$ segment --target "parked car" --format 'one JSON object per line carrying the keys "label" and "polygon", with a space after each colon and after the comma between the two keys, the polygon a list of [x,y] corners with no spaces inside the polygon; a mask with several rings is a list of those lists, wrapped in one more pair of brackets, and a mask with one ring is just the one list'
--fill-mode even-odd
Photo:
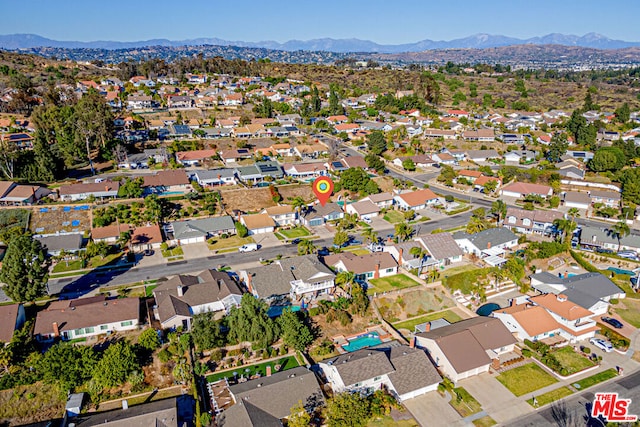
{"label": "parked car", "polygon": [[614,318],[604,316],[600,318],[603,322],[607,323],[617,329],[623,328],[623,324],[621,322]]}
{"label": "parked car", "polygon": [[317,250],[317,254],[320,256],[327,256],[331,253],[330,252],[327,247],[322,247]]}
{"label": "parked car", "polygon": [[291,244],[297,245],[298,244],[302,241],[301,240],[300,238],[296,238],[292,240],[291,239]]}
{"label": "parked car", "polygon": [[627,250],[625,251],[621,251],[617,253],[618,256],[624,258],[636,261],[640,260],[639,256],[638,258],[638,253],[634,251]]}
{"label": "parked car", "polygon": [[596,252],[598,253],[613,254],[614,252],[613,250],[605,248],[596,248]]}
{"label": "parked car", "polygon": [[237,250],[242,253],[248,252],[255,251],[259,250],[258,249],[258,245],[255,243],[250,243],[242,246]]}
{"label": "parked car", "polygon": [[598,338],[590,338],[590,343],[597,347],[606,352],[612,352],[613,348],[612,344],[608,341]]}

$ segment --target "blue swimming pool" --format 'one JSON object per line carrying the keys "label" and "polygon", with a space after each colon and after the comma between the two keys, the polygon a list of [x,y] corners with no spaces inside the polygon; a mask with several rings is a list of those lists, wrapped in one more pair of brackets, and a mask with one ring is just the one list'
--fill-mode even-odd
{"label": "blue swimming pool", "polygon": [[616,274],[627,275],[631,276],[635,276],[635,273],[632,271],[618,268],[612,267],[606,268],[608,269],[606,270],[614,272]]}
{"label": "blue swimming pool", "polygon": [[356,337],[348,339],[349,343],[342,346],[345,351],[349,352],[353,352],[358,350],[376,345],[383,343],[377,332],[372,332],[370,333],[362,334]]}
{"label": "blue swimming pool", "polygon": [[267,313],[268,316],[273,318],[275,317],[279,317],[285,309],[289,309],[293,312],[301,311],[301,307],[296,305],[290,305],[288,306],[272,306],[268,308]]}

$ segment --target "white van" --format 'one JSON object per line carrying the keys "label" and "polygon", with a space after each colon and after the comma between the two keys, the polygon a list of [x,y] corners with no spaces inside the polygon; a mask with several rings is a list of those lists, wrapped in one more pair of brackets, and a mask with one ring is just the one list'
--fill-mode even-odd
{"label": "white van", "polygon": [[242,253],[246,252],[257,251],[258,249],[258,245],[255,243],[250,243],[242,246],[237,250]]}

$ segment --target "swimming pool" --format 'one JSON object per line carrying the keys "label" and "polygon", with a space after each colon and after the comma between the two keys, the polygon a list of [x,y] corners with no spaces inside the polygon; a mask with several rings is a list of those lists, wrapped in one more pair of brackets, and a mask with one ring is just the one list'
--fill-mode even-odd
{"label": "swimming pool", "polygon": [[273,318],[282,315],[283,311],[288,308],[289,309],[293,312],[301,311],[301,307],[297,305],[290,305],[288,306],[272,306],[268,308],[267,313],[268,316]]}
{"label": "swimming pool", "polygon": [[344,350],[348,352],[353,352],[365,348],[380,344],[382,343],[378,333],[374,331],[374,332],[363,334],[348,340],[349,343],[342,346]]}
{"label": "swimming pool", "polygon": [[637,274],[630,270],[628,270],[612,267],[606,268],[608,269],[606,270],[614,272],[616,274],[627,275],[631,276],[635,276]]}

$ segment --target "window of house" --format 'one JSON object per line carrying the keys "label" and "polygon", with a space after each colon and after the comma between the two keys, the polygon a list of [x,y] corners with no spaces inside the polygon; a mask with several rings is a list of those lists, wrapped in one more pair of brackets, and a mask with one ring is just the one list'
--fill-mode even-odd
{"label": "window of house", "polygon": [[100,328],[100,330],[106,330],[108,329],[108,325],[101,325]]}
{"label": "window of house", "polygon": [[133,321],[124,321],[126,322],[121,322],[121,326],[123,327],[130,326],[133,324]]}
{"label": "window of house", "polygon": [[393,272],[393,268],[389,268],[384,271],[387,273],[391,273]]}
{"label": "window of house", "polygon": [[379,381],[381,378],[381,376],[378,376],[374,378],[374,381]]}

